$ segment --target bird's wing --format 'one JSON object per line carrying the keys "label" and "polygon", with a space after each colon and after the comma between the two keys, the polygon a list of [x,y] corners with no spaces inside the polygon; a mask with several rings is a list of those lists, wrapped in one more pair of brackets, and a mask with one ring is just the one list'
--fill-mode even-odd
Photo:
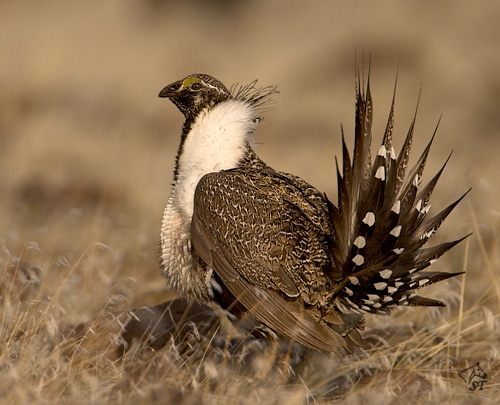
{"label": "bird's wing", "polygon": [[328,251],[328,240],[322,229],[322,222],[306,197],[301,197],[300,190],[284,190],[283,187],[293,187],[292,183],[268,173],[254,175],[235,170],[208,174],[201,179],[196,189],[191,234],[193,245],[200,258],[215,270],[226,287],[249,311],[271,328],[307,346],[322,350],[335,351],[344,341],[321,320],[314,308],[331,281],[324,270],[331,264]]}

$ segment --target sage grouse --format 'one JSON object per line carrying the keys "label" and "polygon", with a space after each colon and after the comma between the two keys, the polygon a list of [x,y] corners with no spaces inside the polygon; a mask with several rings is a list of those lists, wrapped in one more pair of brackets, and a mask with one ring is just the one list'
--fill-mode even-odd
{"label": "sage grouse", "polygon": [[161,265],[168,287],[184,297],[202,302],[216,302],[238,316],[247,311],[273,331],[314,349],[335,351],[341,346],[352,348],[363,342],[359,330],[363,328],[365,313],[385,314],[398,305],[429,306],[445,306],[441,301],[418,296],[415,290],[458,274],[423,270],[464,238],[427,248],[423,247],[463,196],[433,217],[429,215],[429,198],[444,167],[423,187],[419,186],[432,138],[408,176],[406,172],[413,134],[413,122],[400,152],[396,155],[392,143],[394,98],[382,143],[373,162],[370,155],[372,106],[369,84],[362,86],[359,73],[356,88],[355,137],[354,153],[352,162],[343,137],[343,156],[340,170],[337,164],[338,202],[335,206],[324,194],[296,176],[274,170],[259,159],[252,148],[252,136],[260,120],[259,113],[276,91],[275,87],[258,88],[255,82],[245,86],[236,86],[230,91],[218,80],[206,74],[192,74],[165,87],[158,95],[170,99],[185,117],[175,165],[173,190],[164,213],[161,232]]}

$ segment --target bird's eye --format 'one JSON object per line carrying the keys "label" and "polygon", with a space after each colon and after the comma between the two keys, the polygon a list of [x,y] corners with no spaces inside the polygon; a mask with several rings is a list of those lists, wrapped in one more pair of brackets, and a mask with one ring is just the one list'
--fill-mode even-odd
{"label": "bird's eye", "polygon": [[202,86],[201,83],[196,82],[194,83],[193,83],[191,87],[193,90],[197,90],[201,89]]}

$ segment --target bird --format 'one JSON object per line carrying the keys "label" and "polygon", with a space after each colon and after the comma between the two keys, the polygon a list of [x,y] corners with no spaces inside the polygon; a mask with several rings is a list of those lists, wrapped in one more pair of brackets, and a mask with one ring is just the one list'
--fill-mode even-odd
{"label": "bird", "polygon": [[357,68],[355,84],[355,132],[352,160],[341,127],[342,157],[336,161],[338,200],[335,204],[322,192],[297,176],[275,170],[261,160],[254,150],[254,134],[277,90],[276,86],[259,86],[257,81],[229,88],[208,74],[191,74],[164,87],[158,96],[170,100],[184,116],[173,176],[172,190],[163,215],[160,239],[160,266],[168,288],[184,298],[203,303],[217,304],[235,318],[250,316],[275,336],[286,337],[311,349],[336,353],[342,348],[352,351],[363,344],[362,334],[367,314],[389,314],[396,306],[446,306],[442,301],[421,296],[416,290],[463,273],[424,270],[441,256],[468,236],[428,247],[427,243],[450,213],[469,191],[434,215],[430,215],[430,197],[451,155],[429,182],[422,186],[422,174],[436,131],[412,168],[408,163],[413,138],[416,112],[400,151],[396,154],[393,144],[394,111],[396,86],[383,139],[373,160],[371,154],[373,109],[369,74],[366,80]]}

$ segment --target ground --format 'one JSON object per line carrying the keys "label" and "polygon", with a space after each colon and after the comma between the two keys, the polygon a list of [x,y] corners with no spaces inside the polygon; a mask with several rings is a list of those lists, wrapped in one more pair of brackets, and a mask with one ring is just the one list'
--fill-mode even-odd
{"label": "ground", "polygon": [[[499,4],[493,2],[443,1],[382,1],[250,2],[212,1],[44,2],[7,0],[0,5],[0,392],[3,403],[256,403],[323,403],[331,401],[400,403],[482,403],[495,402],[499,395],[500,252],[496,236],[500,230],[499,177],[500,101]],[[165,85],[192,73],[209,73],[228,85],[258,80],[263,85],[277,84],[280,91],[256,134],[257,153],[274,168],[301,176],[336,200],[335,155],[340,155],[340,123],[352,143],[354,108],[354,60],[367,71],[369,59],[375,112],[374,141],[381,139],[397,75],[395,144],[401,145],[421,92],[414,146],[416,156],[431,136],[439,120],[439,130],[426,168],[427,180],[454,151],[432,201],[436,211],[470,188],[474,188],[443,226],[433,243],[474,233],[433,267],[445,271],[466,271],[465,275],[428,289],[425,294],[448,302],[444,309],[401,309],[389,317],[368,318],[365,352],[339,357],[294,349],[290,359],[286,347],[275,352],[253,341],[243,354],[214,341],[215,350],[186,350],[178,340],[159,350],[135,346],[123,356],[117,338],[131,308],[157,305],[174,297],[165,287],[158,268],[159,231],[163,208],[169,195],[182,118],[173,105],[155,96]],[[187,332],[187,339],[197,339],[195,328]]]}

